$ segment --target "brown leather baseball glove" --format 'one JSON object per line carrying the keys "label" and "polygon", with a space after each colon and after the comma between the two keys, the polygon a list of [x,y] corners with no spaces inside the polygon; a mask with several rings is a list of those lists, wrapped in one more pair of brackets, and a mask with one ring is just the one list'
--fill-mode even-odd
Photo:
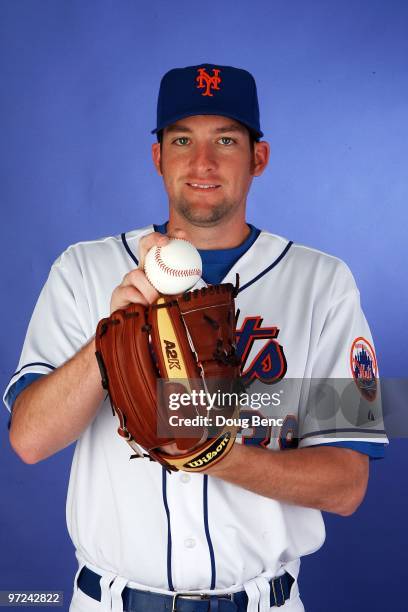
{"label": "brown leather baseball glove", "polygon": [[[96,331],[96,355],[101,373],[103,387],[107,390],[120,422],[118,433],[125,438],[138,456],[148,456],[171,470],[200,471],[224,458],[232,448],[237,428],[240,361],[236,354],[234,300],[236,289],[230,284],[214,285],[175,296],[164,296],[151,306],[131,305],[125,309],[115,311],[111,316],[100,321]],[[176,394],[184,393],[184,401],[176,411],[169,400]],[[169,445],[176,446],[176,454],[167,454],[163,448]]]}

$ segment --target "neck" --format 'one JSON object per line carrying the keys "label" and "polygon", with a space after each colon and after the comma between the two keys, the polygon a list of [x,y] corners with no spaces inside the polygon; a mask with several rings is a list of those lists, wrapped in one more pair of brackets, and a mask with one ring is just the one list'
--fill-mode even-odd
{"label": "neck", "polygon": [[170,236],[178,233],[177,231],[182,230],[185,238],[191,242],[196,248],[204,250],[217,249],[226,249],[236,247],[243,243],[250,233],[250,229],[246,222],[244,217],[240,218],[236,218],[220,221],[218,224],[211,227],[205,227],[194,225],[173,211],[170,211],[169,224],[168,222],[167,231]]}

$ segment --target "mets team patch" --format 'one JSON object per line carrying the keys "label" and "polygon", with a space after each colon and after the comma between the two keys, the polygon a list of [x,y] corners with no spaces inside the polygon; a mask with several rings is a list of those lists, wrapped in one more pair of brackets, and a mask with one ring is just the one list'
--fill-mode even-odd
{"label": "mets team patch", "polygon": [[369,401],[374,401],[377,393],[377,362],[374,350],[370,343],[364,337],[357,337],[352,344],[350,354],[350,364],[353,377],[363,397]]}

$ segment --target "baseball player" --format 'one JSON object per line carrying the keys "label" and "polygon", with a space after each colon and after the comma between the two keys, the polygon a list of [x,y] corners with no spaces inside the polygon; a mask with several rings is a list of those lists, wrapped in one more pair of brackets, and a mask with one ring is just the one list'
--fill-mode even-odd
{"label": "baseball player", "polygon": [[[257,228],[246,222],[246,198],[253,178],[261,175],[268,163],[269,146],[262,138],[255,81],[247,71],[231,67],[206,64],[168,71],[160,83],[153,163],[163,179],[169,202],[169,221],[114,236],[71,246],[55,261],[32,316],[18,366],[5,391],[4,400],[11,412],[10,444],[26,463],[36,463],[76,441],[67,500],[67,522],[78,560],[71,610],[158,611],[198,612],[213,611],[304,610],[297,583],[301,557],[320,549],[326,537],[321,510],[345,516],[352,514],[365,496],[370,458],[382,457],[387,440],[378,409],[377,366],[371,334],[360,306],[359,292],[347,266],[338,259]],[[185,237],[199,249],[203,262],[203,283],[238,282],[236,333],[245,384],[276,390],[287,380],[305,381],[292,391],[291,402],[280,425],[255,427],[241,431],[230,454],[203,473],[167,472],[159,463],[145,459],[129,460],[129,448],[117,434],[117,424],[103,390],[95,357],[94,333],[99,320],[131,303],[151,305],[159,296],[142,271],[144,258],[150,246],[168,243],[168,236]],[[353,414],[354,405],[349,403],[347,424],[339,410],[334,420],[325,414],[318,421],[310,395],[310,380],[346,380],[370,408],[365,419]]]}

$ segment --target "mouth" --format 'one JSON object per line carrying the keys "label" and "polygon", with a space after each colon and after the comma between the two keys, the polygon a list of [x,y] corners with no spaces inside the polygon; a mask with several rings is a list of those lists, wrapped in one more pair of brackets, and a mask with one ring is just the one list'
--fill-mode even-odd
{"label": "mouth", "polygon": [[206,183],[186,183],[189,187],[196,191],[209,192],[213,191],[221,187],[222,186],[218,184]]}

